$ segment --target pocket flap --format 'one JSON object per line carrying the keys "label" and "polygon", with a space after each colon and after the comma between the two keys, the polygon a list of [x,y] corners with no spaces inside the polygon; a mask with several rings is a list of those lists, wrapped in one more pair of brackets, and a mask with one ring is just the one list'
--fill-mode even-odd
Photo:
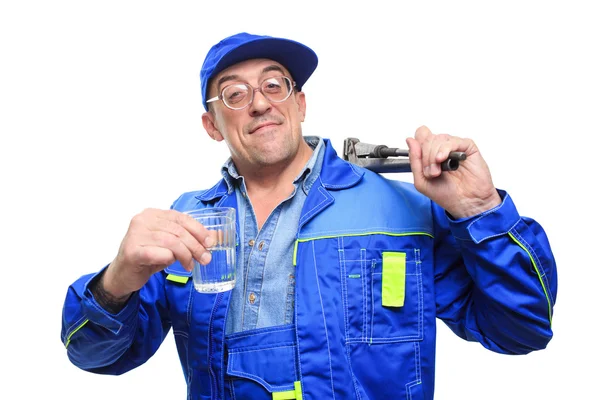
{"label": "pocket flap", "polygon": [[290,344],[275,347],[236,349],[228,351],[228,360],[227,371],[228,375],[249,379],[258,383],[270,392],[294,390],[294,382],[298,379],[296,378],[295,353],[295,345]]}
{"label": "pocket flap", "polygon": [[179,261],[174,262],[163,271],[167,274],[167,279],[176,282],[182,283],[186,283],[188,279],[192,276],[192,272],[187,270],[181,265]]}

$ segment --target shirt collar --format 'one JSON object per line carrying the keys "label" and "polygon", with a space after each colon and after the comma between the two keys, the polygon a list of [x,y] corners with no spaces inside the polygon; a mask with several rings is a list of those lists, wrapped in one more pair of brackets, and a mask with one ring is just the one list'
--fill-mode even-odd
{"label": "shirt collar", "polygon": [[[315,136],[305,136],[303,138],[308,145],[313,149],[313,153],[304,167],[294,180],[294,185],[297,185],[302,182],[303,188],[306,193],[308,192],[320,174],[323,158],[323,151],[324,143],[322,138]],[[231,157],[229,157],[220,170],[228,189],[228,193],[231,194],[235,189],[236,181],[243,179],[239,174]]]}

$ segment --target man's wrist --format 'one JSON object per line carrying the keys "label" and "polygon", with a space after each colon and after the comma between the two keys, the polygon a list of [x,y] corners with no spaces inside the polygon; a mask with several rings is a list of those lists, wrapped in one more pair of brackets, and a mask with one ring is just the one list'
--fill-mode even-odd
{"label": "man's wrist", "polygon": [[449,211],[451,210],[446,210],[453,219],[458,220],[468,218],[481,214],[490,210],[496,207],[502,203],[502,200],[497,191],[494,191],[493,195],[486,199],[477,199],[473,201],[469,202],[462,202],[460,205],[460,209]]}
{"label": "man's wrist", "polygon": [[131,295],[132,294],[128,294],[123,296],[115,296],[106,290],[104,284],[104,280],[106,271],[104,271],[98,279],[91,283],[89,288],[93,296],[96,301],[101,307],[107,311],[112,314],[116,314],[120,312],[125,306],[127,302]]}

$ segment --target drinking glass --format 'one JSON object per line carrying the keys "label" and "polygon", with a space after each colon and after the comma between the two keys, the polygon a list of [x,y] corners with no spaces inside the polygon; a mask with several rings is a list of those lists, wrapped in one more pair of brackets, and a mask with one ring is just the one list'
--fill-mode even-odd
{"label": "drinking glass", "polygon": [[195,210],[185,211],[208,230],[215,243],[212,247],[208,248],[212,256],[211,260],[207,265],[203,265],[194,259],[194,266],[192,274],[194,287],[198,292],[205,293],[216,293],[231,290],[235,285],[236,278],[235,273],[236,262],[235,258],[236,244],[236,224],[235,222],[236,212],[234,208],[226,207],[215,207]]}

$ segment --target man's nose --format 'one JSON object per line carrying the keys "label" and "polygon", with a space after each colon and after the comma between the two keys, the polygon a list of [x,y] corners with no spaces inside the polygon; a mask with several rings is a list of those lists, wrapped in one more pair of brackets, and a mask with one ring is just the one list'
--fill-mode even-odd
{"label": "man's nose", "polygon": [[255,89],[253,99],[249,107],[249,111],[251,116],[261,115],[265,113],[270,110],[271,104],[268,99],[264,96],[260,90]]}

